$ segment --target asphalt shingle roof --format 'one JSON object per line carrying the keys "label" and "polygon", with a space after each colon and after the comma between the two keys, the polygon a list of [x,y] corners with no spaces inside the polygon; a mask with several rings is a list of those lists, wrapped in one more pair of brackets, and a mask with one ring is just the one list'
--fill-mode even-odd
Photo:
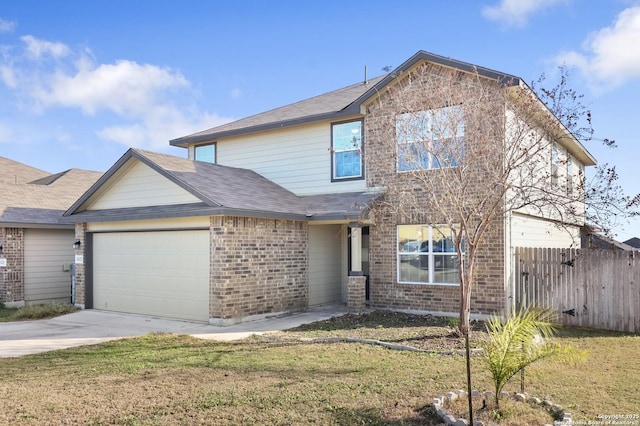
{"label": "asphalt shingle roof", "polygon": [[171,141],[172,145],[182,146],[187,142],[192,143],[194,139],[206,140],[213,135],[219,135],[245,129],[251,129],[260,130],[262,126],[278,123],[294,122],[301,119],[307,119],[311,117],[319,117],[345,110],[357,99],[385,77],[381,76],[368,80],[366,83],[362,82],[278,108],[225,124]]}
{"label": "asphalt shingle roof", "polygon": [[[292,218],[300,220],[327,219],[357,219],[377,194],[365,192],[332,194],[308,196],[298,196],[252,170],[232,167],[190,160],[169,155],[134,149],[130,149],[105,175],[100,181],[93,187],[65,213],[66,221],[97,221],[185,216],[210,215],[244,215],[256,217],[275,217]],[[117,170],[132,158],[137,159],[199,198],[203,202],[173,206],[150,206],[131,208],[103,210],[83,210],[82,206]]]}
{"label": "asphalt shingle roof", "polygon": [[37,225],[58,225],[60,216],[77,199],[100,177],[101,173],[97,172],[77,169],[72,169],[53,175],[41,170],[5,158],[0,156],[0,183],[2,187],[0,198],[0,226]]}

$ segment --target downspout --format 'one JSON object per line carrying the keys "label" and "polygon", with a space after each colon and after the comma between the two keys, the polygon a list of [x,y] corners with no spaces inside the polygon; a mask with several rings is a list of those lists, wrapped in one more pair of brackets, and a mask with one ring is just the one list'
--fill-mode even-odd
{"label": "downspout", "polygon": [[75,306],[75,302],[76,282],[76,267],[75,262],[71,263],[70,267],[71,275],[71,304]]}

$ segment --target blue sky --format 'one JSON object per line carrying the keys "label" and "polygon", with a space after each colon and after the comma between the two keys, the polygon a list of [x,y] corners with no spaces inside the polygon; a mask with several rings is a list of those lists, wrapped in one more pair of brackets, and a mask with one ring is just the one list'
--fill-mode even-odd
{"label": "blue sky", "polygon": [[[616,164],[626,192],[640,193],[637,138],[640,133],[640,0],[569,0],[347,1],[185,1],[55,0],[47,1],[21,0],[0,4],[0,155],[52,172],[75,168],[106,171],[130,146],[185,156],[184,150],[169,147],[168,140],[358,82],[363,78],[366,65],[369,77],[381,74],[384,66],[396,67],[420,49],[516,75],[531,83],[544,73],[551,79],[561,63],[569,65],[572,87],[583,94],[592,111],[596,137],[617,140],[619,147],[611,150],[594,141],[586,146],[600,162]],[[616,229],[620,240],[640,235],[640,220]]]}

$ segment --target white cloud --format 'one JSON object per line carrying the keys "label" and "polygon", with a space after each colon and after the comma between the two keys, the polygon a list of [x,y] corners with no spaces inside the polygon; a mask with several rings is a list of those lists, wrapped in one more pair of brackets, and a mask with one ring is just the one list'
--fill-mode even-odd
{"label": "white cloud", "polygon": [[0,66],[0,80],[6,85],[10,88],[16,88],[18,83],[17,82],[17,78],[15,72],[13,68],[9,66]]}
{"label": "white cloud", "polygon": [[30,35],[21,37],[21,40],[26,44],[26,48],[30,55],[37,59],[40,58],[46,54],[48,54],[55,58],[60,58],[69,55],[70,51],[69,47],[62,43],[58,42],[52,42],[38,39]]}
{"label": "white cloud", "polygon": [[[152,149],[167,149],[169,140],[224,123],[231,120],[199,111],[192,101],[195,96],[188,80],[178,71],[151,64],[142,64],[129,60],[120,60],[107,64],[98,63],[90,51],[85,49],[76,51],[61,43],[55,43],[24,35],[24,49],[17,54],[0,57],[0,81],[18,96],[20,105],[25,105],[33,112],[43,114],[52,109],[61,107],[75,109],[92,118],[90,122],[100,122],[95,132],[100,138],[128,146]],[[55,61],[46,60],[52,56]]]}
{"label": "white cloud", "polygon": [[524,26],[532,15],[541,10],[548,8],[557,4],[566,2],[569,0],[501,0],[497,5],[484,7],[482,11],[483,16],[490,20],[503,22],[509,26]]}
{"label": "white cloud", "polygon": [[0,33],[6,33],[11,32],[15,29],[16,25],[16,22],[12,21],[5,20],[1,18],[0,19]]}
{"label": "white cloud", "polygon": [[100,110],[109,110],[125,117],[133,117],[144,114],[147,109],[151,108],[160,101],[165,90],[188,87],[189,85],[186,79],[178,73],[152,65],[138,63],[126,60],[120,60],[113,64],[89,65],[86,61],[82,61],[82,68],[73,74],[58,72],[53,75],[44,89],[34,93],[35,99],[43,106],[56,105],[81,108],[84,113],[93,115]]}
{"label": "white cloud", "polygon": [[640,40],[640,6],[626,8],[618,15],[612,25],[592,33],[583,44],[582,52],[573,51],[563,52],[556,57],[556,61],[579,69],[591,86],[597,89],[603,89],[616,87],[630,80],[640,78],[640,50],[637,45]]}

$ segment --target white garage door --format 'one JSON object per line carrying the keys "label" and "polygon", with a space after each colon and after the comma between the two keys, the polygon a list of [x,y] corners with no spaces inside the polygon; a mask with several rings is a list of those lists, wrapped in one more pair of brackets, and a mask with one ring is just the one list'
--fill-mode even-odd
{"label": "white garage door", "polygon": [[93,307],[97,309],[199,321],[209,321],[209,231],[200,230],[196,231],[171,231],[96,233],[93,239]]}

